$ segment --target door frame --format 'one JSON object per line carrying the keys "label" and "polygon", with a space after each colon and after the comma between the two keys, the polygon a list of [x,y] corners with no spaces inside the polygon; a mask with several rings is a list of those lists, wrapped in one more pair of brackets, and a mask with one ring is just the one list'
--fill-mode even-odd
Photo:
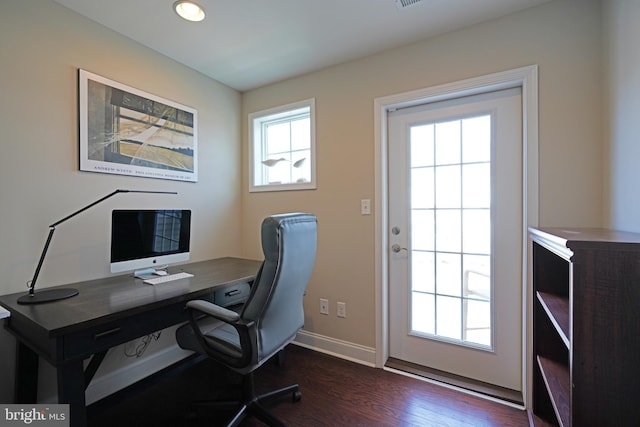
{"label": "door frame", "polygon": [[378,98],[374,100],[375,161],[375,247],[376,367],[383,368],[389,354],[389,321],[388,300],[389,272],[388,259],[389,253],[388,230],[388,147],[388,112],[398,108],[439,101],[514,87],[522,87],[522,168],[523,178],[522,259],[522,384],[523,400],[526,406],[530,407],[530,381],[532,369],[532,362],[528,356],[532,340],[531,316],[532,298],[529,291],[528,268],[528,226],[538,226],[539,189],[538,184],[538,65],[531,65],[525,67]]}

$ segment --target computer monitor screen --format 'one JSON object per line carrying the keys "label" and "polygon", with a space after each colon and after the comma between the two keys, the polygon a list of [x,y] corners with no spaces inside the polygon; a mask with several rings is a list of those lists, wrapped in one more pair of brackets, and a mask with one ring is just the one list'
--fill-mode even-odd
{"label": "computer monitor screen", "polygon": [[158,268],[165,265],[189,260],[191,210],[113,210],[112,215],[111,251],[110,268],[111,272],[117,272]]}

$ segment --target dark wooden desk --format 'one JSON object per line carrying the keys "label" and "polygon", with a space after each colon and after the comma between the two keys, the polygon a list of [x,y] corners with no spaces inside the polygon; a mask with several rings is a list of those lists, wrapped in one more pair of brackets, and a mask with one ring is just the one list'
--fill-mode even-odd
{"label": "dark wooden desk", "polygon": [[[37,305],[18,305],[17,300],[24,292],[0,296],[0,304],[12,313],[6,320],[5,327],[17,338],[15,403],[37,403],[38,360],[41,356],[57,369],[58,402],[70,404],[72,426],[86,426],[85,390],[108,349],[173,325],[188,321],[184,309],[185,301],[208,297],[215,288],[253,281],[261,262],[236,258],[221,258],[212,260],[182,265],[169,269],[170,274],[181,271],[190,272],[195,276],[154,286],[145,284],[131,275],[120,275],[68,285],[79,290],[79,295],[69,299]],[[85,371],[83,360],[92,358]]]}

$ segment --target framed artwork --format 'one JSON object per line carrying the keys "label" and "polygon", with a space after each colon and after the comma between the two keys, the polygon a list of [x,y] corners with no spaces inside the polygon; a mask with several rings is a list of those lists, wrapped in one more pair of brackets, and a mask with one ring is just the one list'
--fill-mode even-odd
{"label": "framed artwork", "polygon": [[197,110],[133,88],[80,69],[79,80],[80,170],[93,172],[197,182]]}

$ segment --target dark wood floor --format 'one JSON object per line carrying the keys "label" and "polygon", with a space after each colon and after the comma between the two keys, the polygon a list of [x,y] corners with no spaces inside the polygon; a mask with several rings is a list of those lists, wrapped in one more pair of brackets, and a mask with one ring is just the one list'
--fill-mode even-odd
{"label": "dark wood floor", "polygon": [[[256,372],[257,391],[262,392],[299,382],[303,397],[300,402],[294,403],[284,400],[272,406],[272,413],[290,426],[365,426],[369,427],[380,426],[502,426],[528,426],[527,416],[524,411],[394,373],[368,367],[292,345],[286,349],[286,361],[282,368],[270,362]],[[191,367],[178,375],[164,381],[107,410],[94,410],[89,412],[89,425],[94,427],[159,426],[215,426],[225,422],[225,415],[200,409],[198,421],[187,424],[188,405],[191,400],[234,394],[239,378],[207,360]],[[254,419],[246,419],[241,426],[247,427],[263,425]]]}

